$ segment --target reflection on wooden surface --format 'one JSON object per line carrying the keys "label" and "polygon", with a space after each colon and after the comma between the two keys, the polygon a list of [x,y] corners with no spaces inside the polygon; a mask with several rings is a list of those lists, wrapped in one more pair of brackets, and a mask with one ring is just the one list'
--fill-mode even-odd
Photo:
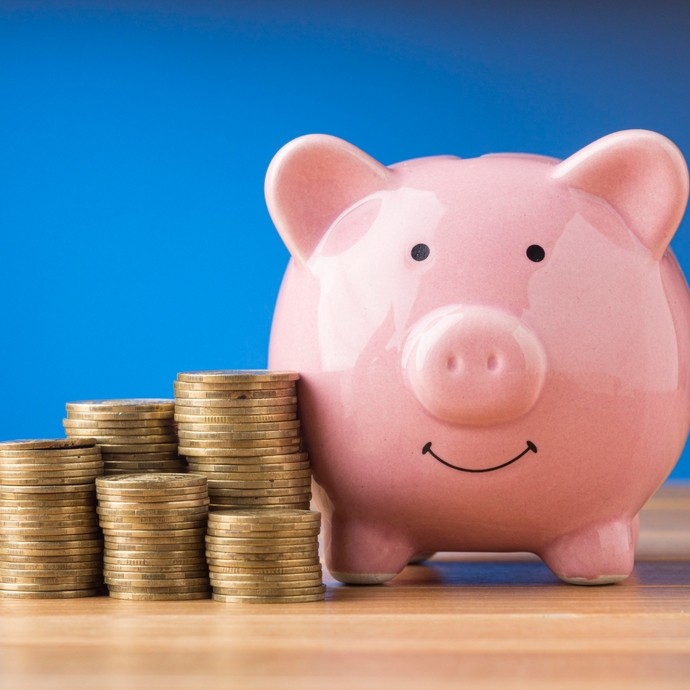
{"label": "reflection on wooden surface", "polygon": [[439,554],[424,564],[409,567],[393,581],[381,587],[345,587],[331,581],[326,602],[285,605],[224,605],[209,601],[175,602],[117,602],[106,597],[67,601],[0,601],[0,688],[15,688],[167,688],[360,688],[608,688],[688,688],[690,676],[690,485],[666,486],[645,508],[635,573],[625,583],[600,587],[580,587],[563,584],[535,557],[525,554]]}

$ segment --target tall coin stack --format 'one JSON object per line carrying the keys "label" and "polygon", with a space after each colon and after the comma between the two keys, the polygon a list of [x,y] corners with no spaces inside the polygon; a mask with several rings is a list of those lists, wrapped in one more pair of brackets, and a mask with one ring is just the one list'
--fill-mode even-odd
{"label": "tall coin stack", "polygon": [[127,400],[95,400],[66,403],[67,418],[62,421],[68,437],[94,437],[101,448],[106,475],[148,472],[185,472],[185,462],[178,454],[176,433],[173,418],[175,401],[166,399],[131,399]]}
{"label": "tall coin stack", "polygon": [[318,535],[320,528],[320,512],[306,510],[269,509],[215,511],[209,514],[206,549],[214,600],[225,602],[272,603],[290,603],[316,601],[324,599],[326,589],[322,582],[322,572],[319,557]]}
{"label": "tall coin stack", "polygon": [[0,596],[30,598],[75,598],[100,594],[102,586],[102,541],[96,512],[95,479],[104,472],[101,454],[93,439],[56,439],[48,440],[0,442]]}
{"label": "tall coin stack", "polygon": [[209,504],[206,478],[200,475],[171,473],[154,474],[150,473],[103,477],[97,480],[98,513],[105,540],[104,559],[104,573],[110,596],[118,599],[141,600],[176,600],[209,598],[210,589],[207,564],[205,558],[204,541]]}
{"label": "tall coin stack", "polygon": [[180,454],[187,456],[190,471],[207,475],[212,509],[274,507],[308,509],[311,496],[311,473],[307,454],[301,451],[300,423],[297,416],[296,382],[300,376],[295,372],[222,370],[179,373],[174,385],[175,397],[175,418],[178,429]]}

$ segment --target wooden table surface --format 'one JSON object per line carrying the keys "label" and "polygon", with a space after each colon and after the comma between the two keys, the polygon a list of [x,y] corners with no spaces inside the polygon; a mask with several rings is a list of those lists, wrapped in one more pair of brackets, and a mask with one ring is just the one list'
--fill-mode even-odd
{"label": "wooden table surface", "polygon": [[86,689],[269,688],[273,689],[448,688],[576,688],[581,689],[690,688],[690,484],[666,485],[645,507],[635,572],[625,583],[600,587],[579,587],[560,583],[540,561],[528,555],[475,555],[441,554],[426,565],[411,566],[392,582],[380,587],[345,587],[330,581],[326,602],[293,605],[225,604],[209,601],[173,602],[127,602],[101,597],[77,600],[0,600],[0,686],[1,690],[55,688]]}

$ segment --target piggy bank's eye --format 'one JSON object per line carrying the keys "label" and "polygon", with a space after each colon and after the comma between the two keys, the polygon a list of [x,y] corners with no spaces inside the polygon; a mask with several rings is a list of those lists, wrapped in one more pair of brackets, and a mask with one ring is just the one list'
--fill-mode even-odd
{"label": "piggy bank's eye", "polygon": [[534,262],[541,262],[545,257],[545,251],[540,245],[534,244],[527,247],[526,254],[529,259]]}
{"label": "piggy bank's eye", "polygon": [[425,244],[421,243],[417,244],[412,248],[411,253],[412,258],[416,261],[423,261],[428,257],[430,253],[430,248]]}

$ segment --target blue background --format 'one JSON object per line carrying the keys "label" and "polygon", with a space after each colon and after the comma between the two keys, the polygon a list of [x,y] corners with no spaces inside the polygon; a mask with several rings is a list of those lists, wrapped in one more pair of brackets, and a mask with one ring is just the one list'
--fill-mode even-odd
{"label": "blue background", "polygon": [[[649,128],[667,135],[690,156],[690,13],[687,2],[586,1],[384,2],[375,1],[201,2],[0,2],[0,258],[0,439],[61,436],[65,401],[88,398],[172,396],[172,379],[184,369],[264,367],[273,306],[288,256],[265,211],[262,179],[272,155],[289,139],[308,132],[327,132],[346,138],[385,163],[446,152],[468,157],[496,151],[529,151],[563,158],[604,134],[626,128]],[[690,222],[685,220],[673,245],[687,273],[690,266]],[[673,477],[690,477],[690,454],[687,450]]]}

